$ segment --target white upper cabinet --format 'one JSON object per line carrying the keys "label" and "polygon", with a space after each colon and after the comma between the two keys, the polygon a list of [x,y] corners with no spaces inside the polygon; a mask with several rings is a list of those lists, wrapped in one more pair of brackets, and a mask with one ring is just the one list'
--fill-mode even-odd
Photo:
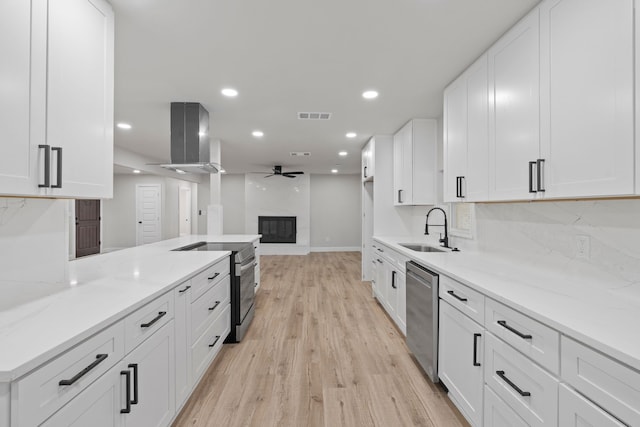
{"label": "white upper cabinet", "polygon": [[540,5],[541,135],[540,156],[544,161],[544,196],[556,198],[565,197],[628,195],[634,193],[634,101],[633,0],[547,0]]}
{"label": "white upper cabinet", "polygon": [[486,200],[488,196],[488,98],[487,75],[487,58],[486,54],[481,57],[444,91],[444,195],[445,201],[479,201]]}
{"label": "white upper cabinet", "polygon": [[0,76],[12,82],[7,93],[0,96],[0,136],[3,142],[0,148],[0,194],[7,195],[87,198],[112,197],[113,143],[113,65],[114,21],[112,7],[105,0],[60,0],[56,1],[36,0],[29,2],[10,0],[0,5],[0,55],[11,58],[0,65]]}
{"label": "white upper cabinet", "polygon": [[406,124],[394,135],[393,146],[394,205],[430,205],[436,203],[437,151],[436,143],[437,126],[436,121],[431,119],[413,119]]}
{"label": "white upper cabinet", "polygon": [[373,180],[374,176],[375,166],[375,139],[371,138],[367,143],[362,150],[362,167],[361,176],[363,181],[368,181]]}
{"label": "white upper cabinet", "polygon": [[489,200],[527,199],[533,197],[529,194],[531,174],[529,172],[530,162],[539,159],[539,109],[540,105],[539,92],[539,11],[535,8],[490,48],[488,52],[489,94],[490,99],[489,120]]}

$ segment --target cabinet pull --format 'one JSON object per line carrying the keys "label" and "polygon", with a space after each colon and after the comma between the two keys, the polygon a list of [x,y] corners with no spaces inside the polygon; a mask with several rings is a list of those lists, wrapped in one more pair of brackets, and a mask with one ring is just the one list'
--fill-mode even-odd
{"label": "cabinet pull", "polygon": [[96,360],[75,375],[71,379],[59,381],[59,386],[68,386],[73,384],[105,360],[109,356],[106,354],[96,354]]}
{"label": "cabinet pull", "polygon": [[191,287],[192,286],[187,286],[183,289],[178,291],[179,293],[183,293],[190,289]]}
{"label": "cabinet pull", "polygon": [[459,176],[457,177],[456,178],[456,197],[458,198],[462,198],[466,197],[463,195],[463,182],[464,176]]}
{"label": "cabinet pull", "polygon": [[210,281],[213,280],[221,274],[218,272],[216,273],[211,277],[208,277],[209,282]]}
{"label": "cabinet pull", "polygon": [[57,162],[56,179],[56,183],[55,185],[51,185],[51,188],[62,188],[62,147],[53,147],[52,146],[51,151],[56,151],[57,153]]}
{"label": "cabinet pull", "polygon": [[50,145],[43,144],[38,146],[39,149],[44,149],[44,183],[37,186],[40,188],[50,188]]}
{"label": "cabinet pull", "polygon": [[364,178],[367,178],[367,166],[364,166]]}
{"label": "cabinet pull", "polygon": [[377,260],[378,263],[382,263],[382,260],[378,259]]}
{"label": "cabinet pull", "polygon": [[474,338],[473,347],[474,345],[473,352],[473,366],[481,366],[481,365],[477,360],[477,350],[478,338],[482,336],[481,335],[480,333],[474,333]]}
{"label": "cabinet pull", "polygon": [[124,370],[120,372],[120,374],[125,376],[126,380],[126,397],[125,395],[126,403],[126,408],[120,410],[121,415],[122,414],[127,414],[131,412],[131,395],[130,388],[131,378],[131,374],[129,370]]}
{"label": "cabinet pull", "polygon": [[214,347],[219,340],[220,338],[220,336],[216,336],[214,341],[213,343],[208,346],[210,347]]}
{"label": "cabinet pull", "polygon": [[397,287],[395,283],[396,273],[396,271],[392,271],[392,281],[391,285],[393,289],[397,289]]}
{"label": "cabinet pull", "polygon": [[461,297],[456,294],[455,293],[453,290],[448,290],[447,293],[457,299],[462,302],[467,302],[468,300],[467,298]]}
{"label": "cabinet pull", "polygon": [[537,167],[537,191],[541,192],[545,192],[544,183],[544,164],[545,160],[543,159],[538,159],[536,163]]}
{"label": "cabinet pull", "polygon": [[496,371],[496,374],[505,382],[510,386],[523,397],[527,397],[531,395],[531,393],[527,391],[524,391],[521,389],[519,387],[506,377],[505,372],[506,371]]}
{"label": "cabinet pull", "polygon": [[220,303],[220,301],[215,301],[214,305],[213,306],[208,308],[209,311],[212,311],[216,309]]}
{"label": "cabinet pull", "polygon": [[403,203],[402,198],[402,191],[404,190],[398,190],[398,203]]}
{"label": "cabinet pull", "polygon": [[496,322],[501,326],[513,333],[524,339],[532,339],[532,335],[527,334],[523,334],[523,333],[510,326],[504,320],[500,320]]}
{"label": "cabinet pull", "polygon": [[138,364],[130,364],[127,366],[133,370],[133,399],[131,400],[131,404],[138,404]]}
{"label": "cabinet pull", "polygon": [[537,190],[533,188],[534,183],[533,176],[534,168],[537,164],[537,162],[535,161],[530,161],[529,164],[529,193],[535,193],[538,191]]}
{"label": "cabinet pull", "polygon": [[158,314],[155,318],[150,321],[146,323],[141,324],[140,327],[145,328],[150,327],[168,313],[164,311],[162,311],[158,313]]}

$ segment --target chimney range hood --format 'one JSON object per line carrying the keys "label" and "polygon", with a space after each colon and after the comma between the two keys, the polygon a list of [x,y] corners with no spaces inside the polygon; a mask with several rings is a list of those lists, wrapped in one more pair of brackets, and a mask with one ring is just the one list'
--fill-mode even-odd
{"label": "chimney range hood", "polygon": [[210,161],[209,113],[200,103],[186,102],[171,102],[170,137],[171,159],[169,164],[159,164],[159,166],[180,173],[219,173],[220,165]]}

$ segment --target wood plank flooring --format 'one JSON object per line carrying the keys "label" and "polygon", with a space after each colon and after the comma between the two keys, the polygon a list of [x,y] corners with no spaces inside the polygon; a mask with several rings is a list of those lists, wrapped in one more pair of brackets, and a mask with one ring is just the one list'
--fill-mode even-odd
{"label": "wood plank flooring", "polygon": [[468,426],[440,388],[432,385],[411,359],[403,337],[371,295],[370,282],[360,282],[360,254],[356,252],[313,253],[307,256],[261,256],[261,288],[257,294],[255,318],[244,340],[238,344],[226,344],[176,421],[174,427],[199,426],[331,426]]}

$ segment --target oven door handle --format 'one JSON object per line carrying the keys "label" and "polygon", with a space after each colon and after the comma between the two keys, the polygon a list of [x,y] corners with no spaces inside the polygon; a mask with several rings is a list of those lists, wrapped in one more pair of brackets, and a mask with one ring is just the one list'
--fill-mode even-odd
{"label": "oven door handle", "polygon": [[254,261],[255,261],[255,257],[252,257],[248,259],[239,267],[240,274],[246,270],[251,268],[255,268]]}

